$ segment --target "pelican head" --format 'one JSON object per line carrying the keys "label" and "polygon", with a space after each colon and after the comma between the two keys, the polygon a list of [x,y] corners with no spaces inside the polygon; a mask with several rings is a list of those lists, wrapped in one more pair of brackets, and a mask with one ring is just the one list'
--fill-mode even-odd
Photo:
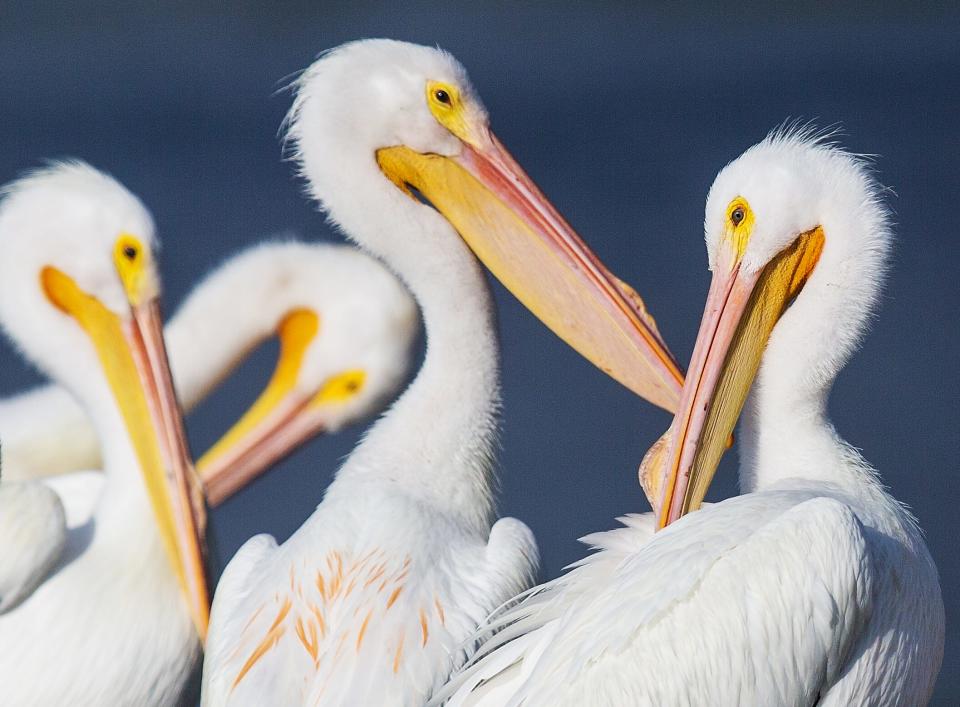
{"label": "pelican head", "polygon": [[650,455],[647,461],[662,464],[663,498],[659,517],[662,526],[699,507],[755,378],[755,394],[791,403],[793,416],[823,415],[832,380],[859,342],[877,298],[886,267],[891,235],[877,186],[863,160],[828,143],[809,130],[783,130],[773,134],[723,169],[713,184],[706,204],[705,233],[712,281],[679,410],[659,454]]}
{"label": "pelican head", "polygon": [[[418,325],[417,309],[409,293],[394,275],[375,260],[351,247],[290,242],[266,243],[234,257],[199,286],[183,306],[182,317],[205,327],[218,326],[224,312],[202,312],[210,301],[242,314],[244,330],[254,329],[253,341],[276,335],[279,341],[279,355],[270,380],[254,404],[196,464],[205,484],[208,501],[214,506],[304,441],[321,432],[333,432],[380,409],[406,378]],[[224,327],[238,329],[227,315]],[[217,298],[210,290],[223,290],[227,296]],[[225,337],[236,334],[224,330]]]}
{"label": "pelican head", "polygon": [[202,554],[202,514],[166,358],[158,303],[160,283],[154,258],[156,246],[153,221],[141,202],[110,177],[80,162],[63,162],[36,171],[4,188],[0,209],[0,323],[13,340],[41,369],[73,392],[88,409],[100,432],[108,469],[122,475],[128,469],[139,469],[156,517],[161,538],[202,635],[206,625],[207,597]]}
{"label": "pelican head", "polygon": [[[459,62],[441,50],[387,40],[366,40],[346,44],[325,54],[297,81],[297,96],[288,120],[288,137],[316,198],[351,237],[405,273],[423,262],[425,249],[442,250],[439,240],[460,236],[485,265],[541,320],[591,361],[637,393],[671,411],[677,404],[682,376],[637,294],[608,272],[492,133],[488,113]],[[381,211],[389,210],[391,217],[417,222],[418,243],[398,241]],[[378,187],[385,200],[372,207],[368,195]]]}

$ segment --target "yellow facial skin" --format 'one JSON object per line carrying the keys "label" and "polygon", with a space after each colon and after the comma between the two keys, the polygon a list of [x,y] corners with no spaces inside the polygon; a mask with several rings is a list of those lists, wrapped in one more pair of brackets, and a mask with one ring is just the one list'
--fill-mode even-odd
{"label": "yellow facial skin", "polygon": [[743,197],[736,197],[728,206],[726,211],[727,215],[725,226],[725,236],[731,245],[737,262],[741,260],[746,250],[753,232],[755,220],[753,212],[748,202]]}
{"label": "yellow facial skin", "polygon": [[[202,547],[187,557],[176,519],[180,517],[168,477],[163,447],[146,392],[144,374],[138,367],[131,348],[131,342],[119,317],[107,308],[96,298],[83,291],[73,279],[55,267],[47,266],[40,272],[41,287],[50,302],[75,320],[91,340],[113,396],[116,401],[140,467],[157,522],[162,542],[178,582],[187,597],[201,638],[205,636],[209,608],[202,564]],[[128,292],[141,296],[148,281],[139,270],[143,266],[133,262],[123,279]],[[117,243],[118,253],[129,245]],[[142,340],[133,344],[143,346]]]}
{"label": "yellow facial skin", "polygon": [[158,295],[158,289],[150,262],[150,253],[138,238],[130,234],[124,233],[119,236],[114,247],[113,259],[131,305],[136,307],[150,300]]}
{"label": "yellow facial skin", "polygon": [[468,144],[475,144],[475,127],[471,126],[468,116],[468,111],[461,98],[460,92],[457,87],[447,83],[438,81],[428,81],[426,87],[427,104],[431,112],[440,124],[457,137]]}
{"label": "yellow facial skin", "polygon": [[364,387],[366,380],[366,372],[361,369],[351,369],[330,377],[310,402],[310,407],[318,407],[326,405],[343,404],[355,397]]}

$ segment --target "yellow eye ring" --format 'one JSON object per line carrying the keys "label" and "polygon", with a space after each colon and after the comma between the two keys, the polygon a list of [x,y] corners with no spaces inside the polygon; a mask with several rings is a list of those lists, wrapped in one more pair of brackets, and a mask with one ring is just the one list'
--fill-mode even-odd
{"label": "yellow eye ring", "polygon": [[752,234],[754,223],[754,215],[750,205],[745,198],[738,196],[730,202],[727,208],[727,224],[725,228],[728,236],[739,259],[743,257]]}
{"label": "yellow eye ring", "polygon": [[435,112],[439,111],[444,113],[457,110],[459,103],[459,93],[456,87],[443,82],[435,81],[428,81],[427,86],[427,97],[431,110]]}
{"label": "yellow eye ring", "polygon": [[145,249],[141,241],[130,233],[123,233],[117,238],[114,248],[114,263],[125,289],[129,301],[134,304],[138,304],[149,295],[145,291],[149,286],[150,281],[148,263],[144,257]]}
{"label": "yellow eye ring", "polygon": [[452,134],[468,144],[474,144],[477,138],[477,130],[475,125],[471,124],[471,114],[469,104],[465,103],[457,86],[444,82],[431,80],[427,82],[425,96],[429,110],[436,120]]}

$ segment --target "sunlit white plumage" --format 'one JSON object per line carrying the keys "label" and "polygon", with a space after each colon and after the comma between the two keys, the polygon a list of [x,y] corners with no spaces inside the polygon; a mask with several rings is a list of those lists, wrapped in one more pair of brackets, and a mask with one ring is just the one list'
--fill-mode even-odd
{"label": "sunlit white plumage", "polygon": [[[155,226],[142,204],[115,180],[81,163],[58,163],[8,186],[0,208],[0,322],[11,338],[38,367],[78,397],[97,430],[103,450],[105,474],[69,475],[47,487],[40,482],[2,482],[5,521],[24,531],[34,525],[31,537],[4,534],[4,544],[13,543],[39,560],[25,572],[34,591],[19,592],[0,619],[0,643],[7,647],[0,659],[0,702],[11,705],[60,704],[174,704],[200,653],[197,634],[162,539],[152,499],[158,496],[145,488],[146,474],[160,482],[168,473],[161,465],[142,473],[142,465],[154,449],[180,460],[185,452],[154,421],[130,417],[137,382],[130,378],[131,371],[152,375],[152,363],[135,369],[126,354],[110,347],[139,337],[145,352],[152,342],[140,323],[138,308],[153,306],[158,286],[152,259]],[[155,391],[171,396],[169,378],[156,377],[142,388],[150,405]],[[136,280],[122,281],[115,258],[127,258],[136,265]],[[142,440],[157,434],[156,447],[137,447],[131,439],[135,433]],[[6,585],[7,574],[25,571],[2,562],[0,586]],[[33,504],[33,517],[19,512],[25,503]],[[57,491],[78,502],[60,504]]]}
{"label": "sunlit white plumage", "polygon": [[[240,252],[215,270],[193,290],[164,330],[179,399],[187,412],[206,397],[254,347],[279,331],[289,314],[303,309],[318,314],[319,330],[309,343],[297,371],[296,390],[305,397],[316,393],[334,375],[345,370],[363,370],[365,375],[363,388],[346,402],[325,408],[320,424],[329,433],[377,410],[402,382],[410,362],[410,345],[416,334],[417,316],[412,299],[395,277],[374,260],[350,247],[327,244],[267,242]],[[95,433],[82,409],[63,388],[47,385],[0,401],[0,437],[3,441],[3,478],[8,481],[100,468],[101,459]]]}
{"label": "sunlit white plumage", "polygon": [[[417,314],[411,297],[395,277],[374,259],[346,246],[274,241],[243,251],[218,268],[192,292],[166,329],[174,376],[186,406],[193,407],[259,342],[279,331],[282,358],[292,358],[295,347],[285,325],[292,312],[316,312],[323,319],[296,363],[295,377],[281,397],[310,399],[342,371],[363,371],[362,385],[352,396],[310,408],[315,418],[277,448],[274,458],[308,438],[317,428],[329,433],[379,408],[404,378],[410,362],[410,347],[416,333]],[[60,553],[69,528],[80,527],[91,520],[103,481],[95,471],[77,472],[86,463],[97,469],[101,463],[97,437],[84,411],[64,388],[50,384],[0,403],[0,432],[4,441],[3,482],[0,486],[0,534],[6,548],[0,557],[0,613],[22,601],[43,577]],[[220,480],[230,470],[230,460],[205,466],[212,505],[220,502],[248,479]],[[242,439],[226,440],[227,453],[259,441]],[[254,472],[264,471],[273,457],[253,459]],[[44,477],[44,483],[18,482],[26,474]],[[67,524],[60,504],[66,504]]]}
{"label": "sunlit white plumage", "polygon": [[[495,605],[530,584],[536,565],[536,547],[528,528],[510,518],[492,525],[491,469],[498,403],[498,356],[489,294],[476,261],[444,220],[402,194],[382,175],[356,169],[368,162],[377,170],[361,113],[418,137],[417,125],[394,119],[404,102],[415,105],[423,100],[422,83],[430,76],[466,83],[461,66],[439,51],[395,43],[369,42],[342,48],[318,62],[303,78],[291,127],[307,178],[332,218],[360,243],[379,254],[405,279],[421,306],[428,339],[426,359],[415,381],[368,434],[337,474],[316,512],[279,548],[270,536],[253,537],[232,559],[218,584],[203,679],[203,704],[418,704],[456,663],[459,643]],[[371,92],[362,103],[341,110],[353,120],[339,126],[340,136],[328,133],[340,116],[331,101],[347,98],[347,90]],[[398,71],[422,75],[412,100],[401,83],[379,95],[371,88],[395,79]]]}
{"label": "sunlit white plumage", "polygon": [[[380,254],[404,277],[422,307],[428,342],[426,359],[415,381],[370,432],[337,474],[316,512],[280,547],[267,535],[252,538],[230,562],[218,586],[204,671],[203,704],[237,704],[417,704],[454,665],[458,645],[476,623],[498,603],[529,584],[536,566],[536,547],[528,529],[513,519],[500,520],[492,529],[491,469],[499,395],[497,349],[489,294],[476,262],[445,221],[401,193],[381,174],[368,183],[350,170],[371,158],[376,144],[367,143],[356,120],[341,127],[342,136],[327,133],[338,118],[330,100],[344,98],[343,86],[375,86],[400,71],[464,81],[462,70],[449,56],[426,48],[377,42],[339,50],[319,62],[303,78],[291,128],[308,179],[330,214],[359,242]],[[400,111],[382,103],[410,101],[401,85],[384,96],[371,95],[362,103],[368,118],[389,126]],[[373,75],[363,77],[357,59],[380,59]],[[420,86],[412,98],[424,100]]]}
{"label": "sunlit white plumage", "polygon": [[[224,573],[215,598],[203,680],[203,704],[339,704],[420,705],[463,657],[463,641],[490,610],[530,583],[536,564],[536,548],[529,530],[519,521],[504,518],[492,525],[492,466],[499,399],[498,354],[490,295],[474,253],[541,319],[590,359],[636,391],[668,409],[679,400],[680,373],[637,295],[604,268],[490,131],[487,113],[458,62],[442,51],[384,40],[349,43],[323,56],[300,80],[288,132],[313,193],[335,223],[361,245],[378,255],[404,279],[421,306],[427,334],[427,354],[418,377],[342,466],[315,514],[280,548],[268,537],[255,537],[236,555]],[[415,191],[429,199],[433,208],[418,201]]]}
{"label": "sunlit white plumage", "polygon": [[[412,300],[396,279],[372,259],[348,247],[287,242],[263,244],[232,258],[196,288],[166,330],[173,357],[172,367],[187,408],[194,406],[260,341],[276,332],[291,312],[306,310],[323,313],[322,330],[308,344],[294,386],[305,398],[315,394],[330,377],[343,370],[361,370],[366,374],[362,388],[351,399],[325,406],[317,423],[328,433],[376,409],[394,391],[408,369],[410,345],[416,331],[416,313]],[[82,409],[65,390],[51,384],[0,403],[0,428],[4,441],[4,482],[0,487],[0,536],[8,540],[1,562],[0,612],[18,603],[37,585],[59,554],[68,529],[62,518],[61,501],[71,507],[69,527],[80,527],[91,519],[103,480],[93,472],[74,473],[40,484],[14,483],[25,475],[44,476],[85,467],[98,468],[101,462],[96,435]],[[215,490],[217,502],[233,488]]]}
{"label": "sunlit white plumage", "polygon": [[[599,550],[493,619],[477,660],[436,697],[454,705],[609,705],[632,704],[881,705],[926,704],[932,691],[943,651],[943,608],[936,570],[914,519],[881,485],[859,453],[839,437],[826,415],[826,402],[833,380],[860,340],[883,280],[891,236],[877,187],[862,161],[803,132],[784,131],[771,136],[724,169],[713,184],[706,208],[706,240],[715,282],[725,282],[733,229],[727,225],[738,199],[752,207],[753,230],[732,276],[761,272],[802,234],[822,229],[823,249],[807,282],[772,330],[743,415],[740,476],[743,495],[687,515],[654,535],[654,515],[628,518],[623,528],[584,539]],[[721,428],[714,435],[721,445],[727,432]]]}

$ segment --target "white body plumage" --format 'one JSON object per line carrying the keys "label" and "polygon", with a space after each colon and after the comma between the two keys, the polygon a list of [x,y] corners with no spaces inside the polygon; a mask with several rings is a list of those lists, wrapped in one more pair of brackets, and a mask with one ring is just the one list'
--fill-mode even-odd
{"label": "white body plumage", "polygon": [[[292,124],[307,177],[328,211],[356,240],[382,254],[404,279],[422,307],[427,334],[427,357],[415,381],[369,433],[342,467],[315,513],[280,547],[266,535],[252,538],[229,563],[216,592],[203,679],[203,704],[420,704],[462,657],[462,641],[490,610],[531,582],[536,565],[536,546],[527,527],[509,518],[490,526],[492,466],[498,410],[498,354],[489,293],[476,261],[445,220],[397,190],[358,148],[355,122],[340,124],[323,99],[338,94],[338,82],[358,88],[347,76],[313,78],[334,53],[305,74]],[[414,57],[442,78],[463,73],[451,58],[433,50],[415,47]],[[408,45],[383,43],[402,59],[411,52]],[[339,141],[328,132],[334,124],[349,133]],[[329,158],[335,148],[346,154]]]}
{"label": "white body plumage", "polygon": [[[156,288],[150,255],[155,232],[151,217],[139,201],[114,180],[81,163],[59,163],[12,184],[0,207],[0,321],[11,337],[41,369],[80,398],[98,433],[105,464],[101,490],[96,476],[73,475],[51,490],[18,481],[2,491],[3,504],[14,503],[17,516],[4,507],[4,521],[25,530],[23,501],[29,498],[49,513],[42,532],[27,538],[5,535],[3,542],[48,543],[34,552],[39,563],[29,568],[0,565],[5,580],[14,574],[34,591],[21,591],[0,616],[0,701],[7,705],[68,704],[175,704],[201,650],[191,616],[168,560],[141,471],[143,458],[134,448],[127,409],[111,391],[111,379],[92,341],[116,341],[115,334],[98,323],[86,323],[87,331],[55,306],[45,277],[51,267],[62,273],[58,286],[66,279],[79,289],[71,297],[100,321],[119,321],[117,332],[130,328],[128,297],[110,255],[125,242],[137,243],[135,255],[147,264],[138,287]],[[57,503],[57,490],[72,495],[74,503]]]}
{"label": "white body plumage", "polygon": [[759,271],[799,235],[822,229],[823,249],[809,279],[771,332],[743,417],[740,478],[743,494],[685,517],[654,535],[654,516],[627,518],[627,527],[584,539],[600,549],[564,576],[536,590],[490,622],[478,659],[436,696],[452,705],[616,705],[624,704],[877,705],[923,704],[929,699],[942,658],[944,615],[936,569],[914,519],[881,485],[861,456],[838,436],[826,416],[826,401],[835,376],[857,345],[873,307],[885,269],[891,234],[875,183],[860,160],[805,134],[786,131],[773,135],[722,170],[707,203],[706,236],[714,278],[724,275],[724,241],[752,206],[753,231],[742,251],[741,272]]}
{"label": "white body plumage", "polygon": [[417,378],[343,465],[314,515],[280,548],[269,538],[253,538],[231,561],[216,592],[203,679],[203,704],[421,704],[469,650],[464,642],[479,619],[532,581],[537,551],[529,530],[519,521],[505,518],[492,525],[492,467],[499,400],[498,354],[490,295],[474,253],[539,317],[588,358],[633,389],[667,408],[679,399],[679,371],[637,294],[608,272],[491,132],[487,114],[459,63],[439,50],[385,40],[353,42],[326,54],[302,75],[289,121],[291,139],[312,192],[336,225],[398,272],[422,307],[428,351]]}

